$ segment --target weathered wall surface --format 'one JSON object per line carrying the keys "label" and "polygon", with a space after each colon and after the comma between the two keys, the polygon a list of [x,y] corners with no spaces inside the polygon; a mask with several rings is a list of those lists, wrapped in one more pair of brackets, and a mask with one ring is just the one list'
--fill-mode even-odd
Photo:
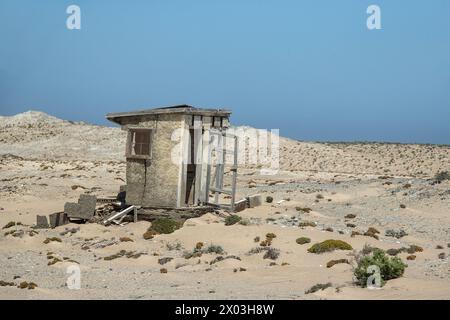
{"label": "weathered wall surface", "polygon": [[127,159],[127,203],[150,207],[154,206],[161,207],[177,207],[178,184],[180,171],[180,166],[172,161],[171,155],[174,149],[179,143],[179,141],[172,141],[171,138],[174,130],[181,128],[184,121],[184,115],[173,114],[171,115],[159,115],[136,118],[132,118],[122,127],[125,129],[132,127],[139,127],[153,129],[152,146],[152,156],[150,160],[131,159]]}

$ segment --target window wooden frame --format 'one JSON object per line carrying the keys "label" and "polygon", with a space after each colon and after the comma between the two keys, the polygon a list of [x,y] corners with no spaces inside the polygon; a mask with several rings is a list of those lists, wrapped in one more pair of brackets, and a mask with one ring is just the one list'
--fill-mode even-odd
{"label": "window wooden frame", "polygon": [[137,159],[151,159],[152,154],[152,147],[153,133],[152,129],[142,128],[130,128],[128,131],[126,149],[126,158]]}

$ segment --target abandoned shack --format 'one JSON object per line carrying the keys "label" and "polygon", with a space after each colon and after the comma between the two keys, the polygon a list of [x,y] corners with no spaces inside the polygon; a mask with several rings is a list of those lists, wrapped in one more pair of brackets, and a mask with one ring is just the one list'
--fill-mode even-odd
{"label": "abandoned shack", "polygon": [[[232,200],[229,209],[234,210],[237,163],[237,137],[227,135],[226,130],[229,126],[230,111],[222,109],[208,109],[198,108],[187,105],[174,106],[118,113],[111,113],[106,115],[107,119],[120,125],[122,129],[127,131],[126,155],[126,204],[138,206],[145,208],[189,208],[205,205],[219,205],[218,194],[224,194]],[[233,141],[234,153],[234,166],[230,169],[233,173],[231,190],[223,190],[223,184],[224,162],[220,161],[227,153],[225,139]],[[214,152],[211,141],[215,138],[217,147]],[[215,164],[211,164],[212,158],[220,160]],[[210,192],[215,194],[214,199],[210,200]]]}

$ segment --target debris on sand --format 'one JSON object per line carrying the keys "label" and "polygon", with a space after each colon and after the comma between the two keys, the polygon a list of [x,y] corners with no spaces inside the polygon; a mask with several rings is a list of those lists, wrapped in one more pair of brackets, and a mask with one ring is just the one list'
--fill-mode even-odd
{"label": "debris on sand", "polygon": [[83,250],[87,250],[92,248],[95,249],[100,249],[114,245],[118,244],[120,242],[114,237],[110,239],[103,239],[99,240],[91,239],[87,240],[86,238],[85,242],[81,245],[81,249]]}

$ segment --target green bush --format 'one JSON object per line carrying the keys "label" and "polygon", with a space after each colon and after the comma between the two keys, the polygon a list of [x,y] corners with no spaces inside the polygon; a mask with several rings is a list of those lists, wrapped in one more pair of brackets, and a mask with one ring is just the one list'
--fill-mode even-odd
{"label": "green bush", "polygon": [[225,221],[225,225],[228,226],[233,225],[237,223],[243,219],[240,216],[236,215],[231,215],[227,217],[226,217]]}
{"label": "green bush", "polygon": [[367,272],[368,267],[374,265],[378,266],[380,270],[381,282],[382,286],[389,280],[401,277],[402,276],[407,265],[403,263],[401,259],[397,257],[391,257],[387,256],[383,250],[376,248],[371,255],[364,255],[357,260],[357,266],[354,270],[354,274],[357,280],[357,282],[360,286],[365,287],[367,286],[367,280],[372,274]]}
{"label": "green bush", "polygon": [[307,237],[301,237],[296,239],[296,243],[301,245],[306,244],[311,242],[311,239]]}
{"label": "green bush", "polygon": [[160,234],[168,234],[173,233],[173,232],[181,227],[180,223],[172,219],[168,218],[161,218],[152,222],[152,224],[149,230],[152,230],[157,232]]}
{"label": "green bush", "polygon": [[353,249],[351,245],[341,240],[337,240],[329,239],[331,240],[326,240],[322,242],[314,244],[313,246],[308,249],[308,252],[313,253],[319,254],[321,253],[328,252],[336,250],[351,250]]}

